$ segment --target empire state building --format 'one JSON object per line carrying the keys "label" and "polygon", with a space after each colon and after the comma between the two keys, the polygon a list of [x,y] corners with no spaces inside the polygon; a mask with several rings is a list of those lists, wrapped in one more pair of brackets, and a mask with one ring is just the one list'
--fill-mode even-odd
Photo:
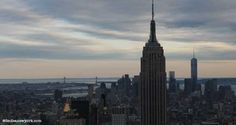
{"label": "empire state building", "polygon": [[154,4],[153,0],[152,1],[152,18],[150,26],[150,37],[148,41],[143,48],[143,53],[141,59],[141,70],[140,74],[141,78],[141,125],[166,125],[166,65],[163,47],[161,46],[156,37],[156,29],[154,17]]}

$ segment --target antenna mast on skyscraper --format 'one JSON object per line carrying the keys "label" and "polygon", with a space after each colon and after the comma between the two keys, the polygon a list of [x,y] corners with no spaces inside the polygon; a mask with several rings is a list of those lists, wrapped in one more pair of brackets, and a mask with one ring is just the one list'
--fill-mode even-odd
{"label": "antenna mast on skyscraper", "polygon": [[195,49],[193,47],[193,58],[195,58]]}
{"label": "antenna mast on skyscraper", "polygon": [[154,0],[152,0],[152,20],[154,20]]}

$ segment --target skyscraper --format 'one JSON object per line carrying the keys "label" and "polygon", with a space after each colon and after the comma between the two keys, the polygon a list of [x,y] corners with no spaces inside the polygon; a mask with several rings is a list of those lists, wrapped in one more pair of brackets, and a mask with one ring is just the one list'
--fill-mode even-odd
{"label": "skyscraper", "polygon": [[128,74],[123,75],[125,76],[121,76],[123,77],[119,79],[118,82],[118,89],[119,93],[123,93],[125,95],[129,95],[130,94],[131,84],[131,80]]}
{"label": "skyscraper", "polygon": [[193,83],[192,85],[192,79],[188,78],[187,78],[185,79],[184,80],[184,91],[186,95],[188,95],[192,93],[192,90],[193,86],[192,88]]}
{"label": "skyscraper", "polygon": [[195,53],[193,50],[193,58],[191,60],[191,78],[193,86],[192,84],[193,89],[192,87],[193,90],[191,91],[195,91],[197,86],[198,73],[197,66],[197,59],[195,57]]}
{"label": "skyscraper", "polygon": [[170,71],[169,74],[169,90],[171,93],[175,93],[177,89],[176,81],[175,76],[175,72],[174,71]]}
{"label": "skyscraper", "polygon": [[217,99],[217,79],[210,79],[212,80],[208,80],[205,84],[205,87],[204,94],[208,102],[209,100],[211,103],[215,100]]}
{"label": "skyscraper", "polygon": [[148,41],[143,48],[143,54],[141,58],[141,70],[140,74],[141,80],[141,125],[166,125],[166,71],[164,51],[162,47],[156,38],[156,30],[154,16],[154,1],[152,0],[152,17],[150,31],[150,37]]}
{"label": "skyscraper", "polygon": [[98,125],[98,107],[97,103],[96,94],[94,91],[90,102],[89,120],[89,125]]}

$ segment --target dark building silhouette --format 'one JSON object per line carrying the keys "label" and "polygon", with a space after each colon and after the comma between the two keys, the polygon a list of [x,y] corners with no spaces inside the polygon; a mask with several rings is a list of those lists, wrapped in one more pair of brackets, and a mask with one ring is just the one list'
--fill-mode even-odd
{"label": "dark building silhouette", "polygon": [[205,84],[205,87],[204,94],[207,100],[211,102],[215,100],[216,100],[217,94],[217,80],[215,79],[210,79],[212,80],[208,80]]}
{"label": "dark building silhouette", "polygon": [[97,106],[93,104],[92,106],[91,104],[90,111],[90,122],[89,120],[90,124],[91,125],[97,125],[98,123],[98,110]]}
{"label": "dark building silhouette", "polygon": [[234,96],[234,92],[231,87],[230,85],[223,85],[219,86],[218,94],[218,98],[219,100],[223,100],[228,98],[232,98]]}
{"label": "dark building silhouette", "polygon": [[106,100],[106,95],[104,94],[101,95],[101,100],[100,105],[98,111],[99,109],[98,118],[98,124],[100,125],[104,125],[112,123],[111,122],[111,114],[109,112],[108,106]]}
{"label": "dark building silhouette", "polygon": [[192,90],[193,86],[192,88],[193,83],[192,85],[192,80],[190,78],[186,78],[185,80],[184,78],[184,91],[186,95],[188,95],[192,93]]}
{"label": "dark building silhouette", "polygon": [[140,104],[141,98],[141,85],[140,76],[139,75],[135,75],[132,80],[132,87],[133,93],[134,101],[133,101],[136,106],[138,115],[140,116],[141,114],[141,102]]}
{"label": "dark building silhouette", "polygon": [[150,31],[150,37],[148,41],[143,48],[143,54],[141,60],[141,70],[140,74],[141,80],[141,125],[166,125],[166,71],[164,51],[163,48],[157,40],[156,37],[156,30],[154,16],[154,1],[152,1],[152,17]]}
{"label": "dark building silhouette", "polygon": [[195,89],[195,91],[201,92],[199,93],[202,94],[202,85],[200,84],[196,84]]}
{"label": "dark building silhouette", "polygon": [[132,80],[132,87],[133,95],[134,97],[138,97],[139,95],[138,91],[139,92],[140,81],[140,77],[136,75],[136,77],[135,75],[133,79]]}
{"label": "dark building silhouette", "polygon": [[78,114],[78,118],[76,119],[85,119],[86,121],[86,125],[89,125],[89,101],[81,100],[72,100],[71,103],[71,108],[74,112],[74,114]]}
{"label": "dark building silhouette", "polygon": [[107,88],[105,83],[103,81],[100,85],[100,87],[96,89],[96,94],[97,98],[100,98],[102,94],[107,94],[108,92],[108,88]]}
{"label": "dark building silhouette", "polygon": [[94,92],[92,99],[91,98],[90,108],[90,112],[89,115],[90,113],[89,118],[89,125],[98,125],[98,107],[96,97]]}
{"label": "dark building silhouette", "polygon": [[112,83],[111,86],[111,92],[115,93],[117,91],[117,87],[116,83]]}
{"label": "dark building silhouette", "polygon": [[61,101],[62,99],[63,92],[62,91],[57,89],[57,90],[54,91],[54,100],[57,102]]}
{"label": "dark building silhouette", "polygon": [[42,113],[41,115],[40,113],[40,119],[43,121],[39,124],[42,125],[55,125],[55,123],[54,123],[56,119],[54,117],[54,119],[50,116]]}
{"label": "dark building silhouette", "polygon": [[125,76],[121,76],[123,77],[119,79],[118,82],[118,87],[119,93],[122,93],[126,95],[130,95],[131,83],[131,79],[130,79],[128,74],[123,75]]}
{"label": "dark building silhouette", "polygon": [[175,72],[174,71],[170,71],[169,74],[169,90],[171,93],[175,93],[177,90],[177,86],[175,76]]}
{"label": "dark building silhouette", "polygon": [[198,72],[197,65],[197,58],[195,58],[195,52],[193,52],[193,58],[191,60],[191,73],[192,85],[193,83],[192,87],[192,91],[195,91],[197,88]]}

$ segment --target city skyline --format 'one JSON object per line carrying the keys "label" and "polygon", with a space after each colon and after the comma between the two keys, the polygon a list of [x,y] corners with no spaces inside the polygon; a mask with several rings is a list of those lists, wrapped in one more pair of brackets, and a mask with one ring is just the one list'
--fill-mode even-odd
{"label": "city skyline", "polygon": [[[57,77],[87,77],[102,76],[106,77],[113,76],[121,76],[124,72],[133,75],[139,74],[139,57],[149,29],[146,25],[149,21],[150,5],[144,1],[136,1],[132,0],[128,1],[95,1],[91,4],[84,0],[75,1],[71,0],[68,2],[62,0],[58,1],[52,0],[39,1],[33,0],[20,1],[12,0],[4,0],[0,2],[1,9],[0,22],[1,20],[0,39],[1,46],[0,49],[0,78],[34,78]],[[191,0],[189,1],[184,0],[178,1],[166,0],[168,1],[159,1],[155,10],[157,12],[158,22],[157,35],[166,52],[167,66],[167,71],[176,71],[176,77],[190,77],[190,60],[192,56],[192,49],[196,49],[196,56],[199,61],[199,77],[235,77],[236,71],[236,61],[235,28],[236,24],[234,11],[235,11],[236,2],[232,0],[222,1],[219,0],[215,1],[211,0],[207,1],[202,0],[196,1]],[[60,10],[56,7],[60,6]]]}
{"label": "city skyline", "polygon": [[96,0],[3,0],[0,3],[0,114],[0,125],[13,124],[58,125],[178,125],[236,125],[236,76],[236,51],[235,46],[236,20],[236,2],[232,0],[227,0],[223,2],[219,0],[178,0],[167,0],[163,1],[153,0],[146,1],[140,0],[122,0],[116,1]]}

